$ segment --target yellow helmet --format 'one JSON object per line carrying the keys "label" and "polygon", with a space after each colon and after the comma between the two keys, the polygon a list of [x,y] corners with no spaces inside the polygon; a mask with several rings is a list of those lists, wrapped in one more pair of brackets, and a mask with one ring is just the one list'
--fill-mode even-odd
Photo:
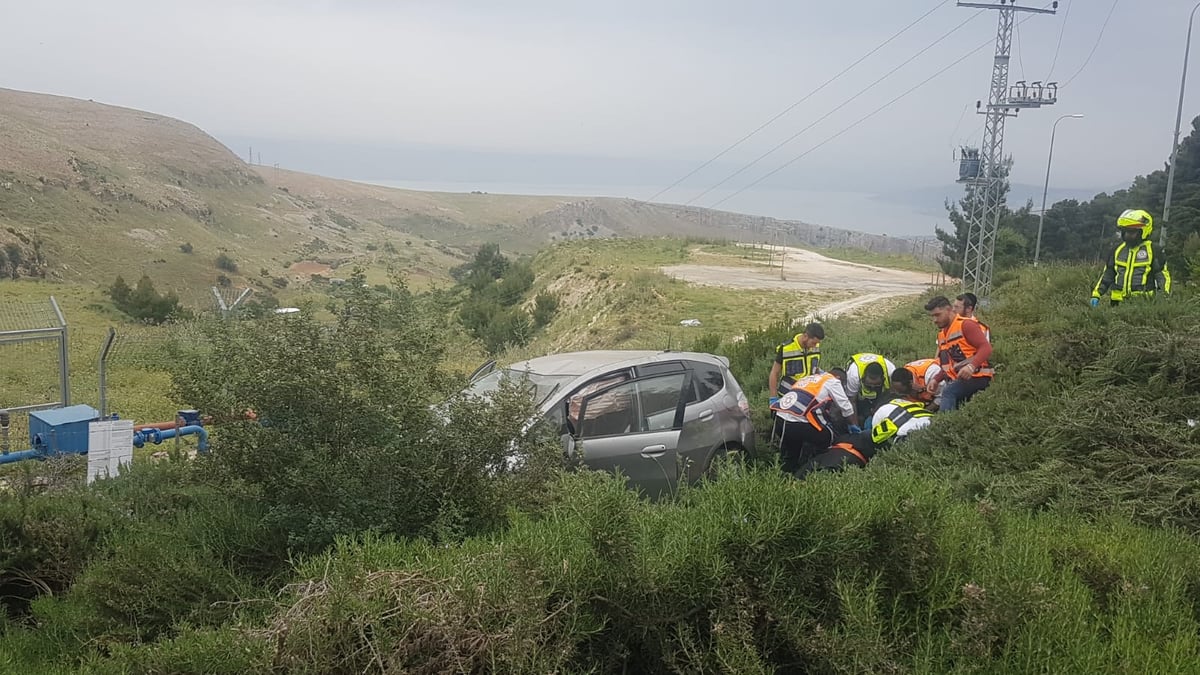
{"label": "yellow helmet", "polygon": [[1117,219],[1117,225],[1119,229],[1140,229],[1142,241],[1148,239],[1153,231],[1153,218],[1147,211],[1138,209],[1130,209],[1123,212]]}
{"label": "yellow helmet", "polygon": [[881,445],[889,441],[898,433],[899,429],[893,420],[886,418],[874,426],[871,431],[873,441],[875,445]]}

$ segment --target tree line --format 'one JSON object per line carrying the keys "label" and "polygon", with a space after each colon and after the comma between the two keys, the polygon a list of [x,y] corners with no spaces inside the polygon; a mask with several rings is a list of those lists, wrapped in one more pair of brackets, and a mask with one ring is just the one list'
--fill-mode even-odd
{"label": "tree line", "polygon": [[[1116,242],[1115,221],[1122,211],[1133,208],[1147,210],[1155,219],[1156,238],[1162,226],[1162,212],[1166,194],[1167,168],[1134,178],[1130,187],[1110,193],[1101,193],[1088,200],[1067,199],[1055,203],[1046,209],[1040,258],[1048,262],[1087,262],[1104,260]],[[1181,279],[1200,274],[1200,117],[1192,122],[1192,131],[1182,142],[1178,151],[1171,217],[1164,251],[1174,274]],[[1010,269],[1033,260],[1036,244],[1039,213],[1031,200],[1015,209],[1005,203],[1001,211],[995,249],[996,270]],[[962,199],[946,205],[950,226],[936,231],[943,247],[941,265],[946,274],[960,276],[968,228],[967,218],[976,197],[976,186],[967,185]],[[1009,192],[1008,176],[1012,163],[1010,158],[1001,168],[1004,198]]]}

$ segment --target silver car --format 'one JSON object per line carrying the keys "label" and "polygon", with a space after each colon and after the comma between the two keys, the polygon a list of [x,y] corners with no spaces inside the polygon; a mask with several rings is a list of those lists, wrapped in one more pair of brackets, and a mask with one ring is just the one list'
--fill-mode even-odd
{"label": "silver car", "polygon": [[754,455],[755,444],[748,400],[729,369],[727,358],[702,353],[658,351],[589,351],[552,355],[519,362],[498,370],[494,361],[483,365],[472,376],[468,392],[483,396],[496,389],[504,378],[516,378],[529,382],[543,419],[562,434],[565,452],[595,469],[621,472],[634,485],[653,497],[673,490],[682,477],[692,483],[709,471],[717,458],[725,454]]}

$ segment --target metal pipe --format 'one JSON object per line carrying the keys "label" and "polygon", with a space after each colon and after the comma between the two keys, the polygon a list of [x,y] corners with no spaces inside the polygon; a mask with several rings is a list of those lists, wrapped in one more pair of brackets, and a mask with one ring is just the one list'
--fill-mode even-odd
{"label": "metal pipe", "polygon": [[1199,2],[1193,8],[1189,17],[1178,104],[1168,176],[1159,241],[1160,248],[1166,249],[1166,232],[1169,221],[1171,201],[1172,197],[1184,101],[1188,64],[1194,17],[1196,13],[1200,8]]}
{"label": "metal pipe", "polygon": [[10,413],[23,413],[40,411],[45,410],[50,410],[64,407],[61,402],[50,402],[52,403],[39,404],[11,407],[6,410]]}
{"label": "metal pipe", "polygon": [[7,464],[32,459],[36,459],[45,456],[44,452],[37,450],[24,450],[22,451],[0,454],[0,465]]}
{"label": "metal pipe", "polygon": [[160,444],[177,436],[190,435],[198,435],[198,451],[204,453],[208,451],[208,431],[199,425],[192,425],[174,429],[141,428],[136,431],[133,438],[134,447],[141,448],[147,443]]}
{"label": "metal pipe", "polygon": [[1047,197],[1056,131],[1058,123],[1064,119],[1075,118],[1082,118],[1083,114],[1070,114],[1059,117],[1053,124],[1048,156],[1043,195],[1041,213],[1039,220],[1033,267],[1037,267],[1040,259],[1040,252],[1046,208]]}

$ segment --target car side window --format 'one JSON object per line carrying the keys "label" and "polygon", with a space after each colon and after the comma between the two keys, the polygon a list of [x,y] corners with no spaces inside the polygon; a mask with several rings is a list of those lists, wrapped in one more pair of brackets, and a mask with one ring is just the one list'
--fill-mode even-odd
{"label": "car side window", "polygon": [[688,378],[686,373],[681,372],[626,382],[585,396],[581,404],[581,419],[579,432],[580,438],[593,438],[625,434],[670,430],[674,428],[683,387]]}
{"label": "car side window", "polygon": [[706,401],[717,395],[725,386],[723,375],[719,369],[710,365],[696,362],[693,366],[693,386],[695,393],[687,402],[688,404]]}

